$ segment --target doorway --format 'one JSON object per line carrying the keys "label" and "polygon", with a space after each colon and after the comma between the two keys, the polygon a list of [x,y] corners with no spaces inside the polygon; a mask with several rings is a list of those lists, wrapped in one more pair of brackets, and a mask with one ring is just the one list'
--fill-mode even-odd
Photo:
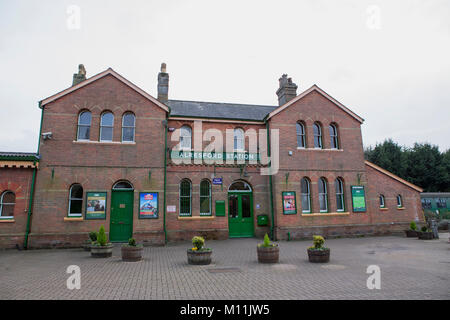
{"label": "doorway", "polygon": [[231,184],[228,191],[228,209],[229,237],[254,237],[253,205],[253,197],[252,190],[249,184],[244,181],[236,181]]}
{"label": "doorway", "polygon": [[110,233],[109,237],[111,242],[127,242],[132,237],[133,231],[133,218],[134,188],[128,181],[119,181],[112,187],[111,204],[110,229]]}

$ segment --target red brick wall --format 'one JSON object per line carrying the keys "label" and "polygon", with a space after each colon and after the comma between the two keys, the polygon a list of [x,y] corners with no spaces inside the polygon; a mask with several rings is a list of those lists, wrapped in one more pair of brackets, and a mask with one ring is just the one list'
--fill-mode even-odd
{"label": "red brick wall", "polygon": [[[112,76],[108,75],[45,106],[42,125],[42,132],[53,132],[52,140],[41,140],[40,151],[42,157],[36,181],[36,190],[32,231],[30,238],[30,245],[36,247],[80,245],[87,237],[87,232],[98,229],[102,223],[109,232],[111,191],[113,184],[119,180],[128,180],[134,185],[135,197],[133,215],[133,229],[136,239],[159,243],[164,241],[162,222],[164,150],[164,128],[162,122],[166,117],[166,112]],[[107,191],[107,220],[85,220],[80,222],[64,221],[67,216],[69,189],[73,183],[80,183],[84,190],[84,208],[86,191]],[[160,219],[138,219],[138,194],[142,191],[160,192]],[[122,114],[130,110],[136,115],[135,144],[120,143]],[[113,143],[99,143],[100,115],[105,109],[114,113]],[[76,142],[78,114],[83,110],[89,110],[92,114],[90,142]],[[148,176],[151,169],[151,180]]]}
{"label": "red brick wall", "polygon": [[11,191],[15,193],[14,219],[13,222],[4,222],[0,221],[0,248],[14,248],[16,245],[23,246],[27,220],[29,199],[33,169],[21,168],[0,168],[0,195],[6,191]]}

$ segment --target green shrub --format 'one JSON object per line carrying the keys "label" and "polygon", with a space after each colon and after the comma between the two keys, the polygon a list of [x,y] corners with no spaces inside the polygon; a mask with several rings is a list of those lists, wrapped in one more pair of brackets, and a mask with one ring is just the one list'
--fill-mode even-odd
{"label": "green shrub", "polygon": [[89,232],[89,237],[92,242],[98,241],[97,240],[98,233],[95,231],[91,231],[93,232]]}
{"label": "green shrub", "polygon": [[427,232],[428,229],[427,226],[423,226],[421,229],[422,232]]}
{"label": "green shrub", "polygon": [[98,233],[97,238],[97,244],[100,246],[106,246],[107,242],[108,242],[107,237],[105,231],[105,229],[103,225],[101,225],[101,226]]}
{"label": "green shrub", "polygon": [[323,237],[319,235],[314,235],[313,238],[313,246],[312,246],[308,249],[320,250],[322,250],[327,249],[323,246],[325,241]]}
{"label": "green shrub", "polygon": [[270,239],[267,233],[266,233],[264,237],[263,246],[264,247],[269,247],[271,246]]}
{"label": "green shrub", "polygon": [[415,230],[417,229],[417,225],[416,225],[415,221],[412,221],[410,224],[410,229],[414,231]]}
{"label": "green shrub", "polygon": [[130,238],[128,242],[128,245],[131,246],[136,246],[137,244],[135,239],[134,238]]}
{"label": "green shrub", "polygon": [[203,247],[205,242],[204,238],[199,236],[196,236],[192,238],[192,243],[194,247],[197,250],[201,250]]}

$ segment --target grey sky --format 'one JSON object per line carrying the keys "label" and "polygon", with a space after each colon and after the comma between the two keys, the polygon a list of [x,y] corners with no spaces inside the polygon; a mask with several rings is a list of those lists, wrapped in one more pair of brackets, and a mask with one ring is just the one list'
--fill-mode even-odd
{"label": "grey sky", "polygon": [[[88,78],[110,67],[155,97],[160,62],[166,62],[170,76],[169,99],[277,105],[276,91],[280,74],[287,73],[299,87],[298,93],[316,84],[366,120],[361,129],[365,147],[390,137],[402,145],[411,146],[415,141],[437,144],[442,152],[450,147],[450,1],[361,1],[298,1],[233,1],[98,1],[10,1],[0,0],[0,151],[36,151],[40,119],[39,101],[70,86],[79,63],[84,63]],[[80,29],[69,29],[67,24],[73,16],[66,11],[71,4],[80,7]]]}

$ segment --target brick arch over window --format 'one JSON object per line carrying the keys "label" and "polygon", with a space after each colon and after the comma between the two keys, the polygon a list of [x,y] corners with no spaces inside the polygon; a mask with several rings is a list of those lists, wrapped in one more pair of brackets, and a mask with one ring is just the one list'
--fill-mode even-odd
{"label": "brick arch over window", "polygon": [[4,219],[13,218],[14,216],[14,211],[16,200],[16,194],[9,190],[5,190],[7,191],[2,192],[0,196],[0,219]]}

